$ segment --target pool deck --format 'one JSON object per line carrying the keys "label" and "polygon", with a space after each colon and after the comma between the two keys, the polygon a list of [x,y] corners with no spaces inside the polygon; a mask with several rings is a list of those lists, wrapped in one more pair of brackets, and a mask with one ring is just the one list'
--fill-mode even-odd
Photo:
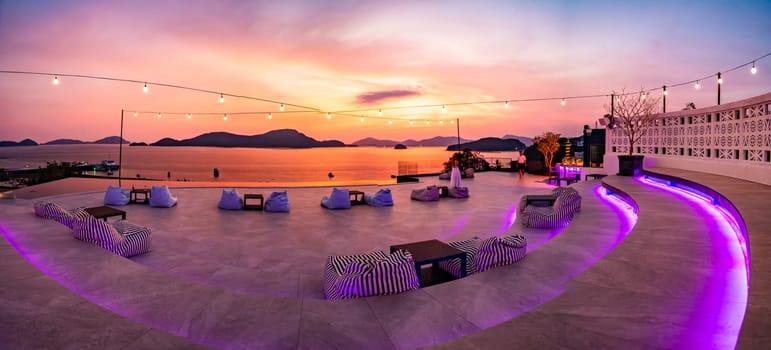
{"label": "pool deck", "polygon": [[[583,194],[582,209],[567,228],[554,230],[525,229],[514,219],[521,193],[543,193],[554,187],[540,183],[542,176],[516,180],[516,174],[482,173],[463,183],[470,188],[471,198],[463,200],[445,198],[432,204],[408,200],[411,189],[443,181],[424,178],[425,183],[390,185],[396,206],[388,208],[357,207],[336,211],[321,209],[317,202],[330,188],[288,189],[292,213],[230,212],[215,208],[221,188],[173,188],[181,203],[171,210],[127,205],[128,221],[152,227],[154,250],[147,255],[125,259],[73,238],[65,226],[33,216],[32,199],[0,200],[0,229],[6,238],[0,242],[0,344],[18,349],[37,348],[275,348],[298,349],[345,348],[404,349],[432,346],[444,348],[733,348],[740,328],[739,348],[768,348],[769,340],[769,242],[771,191],[767,186],[719,176],[668,169],[656,170],[708,185],[732,201],[745,218],[752,254],[752,278],[744,324],[740,317],[747,295],[732,287],[741,265],[726,250],[726,238],[701,207],[631,178],[611,176],[601,180],[632,195],[641,212],[637,220],[601,195],[599,180],[571,185]],[[523,261],[458,280],[398,295],[334,302],[323,300],[321,280],[325,256],[335,254],[352,254],[425,239],[453,240],[516,233],[527,236],[530,252]],[[68,207],[101,205],[102,191],[59,195],[45,198]],[[240,192],[268,193],[274,189],[239,188]],[[384,186],[349,186],[370,193]]]}

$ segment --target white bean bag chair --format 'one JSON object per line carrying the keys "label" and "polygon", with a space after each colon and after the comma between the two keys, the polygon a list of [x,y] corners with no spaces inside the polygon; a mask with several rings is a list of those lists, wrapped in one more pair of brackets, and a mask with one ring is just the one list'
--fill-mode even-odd
{"label": "white bean bag chair", "polygon": [[223,189],[220,201],[219,200],[218,206],[220,209],[231,210],[239,210],[243,209],[243,199],[236,189],[228,190]]}
{"label": "white bean bag chair", "polygon": [[381,189],[373,195],[365,195],[364,199],[367,204],[371,206],[379,207],[388,206],[393,206],[393,201],[390,189],[386,188],[385,189]]}
{"label": "white bean bag chair", "polygon": [[289,212],[290,208],[287,191],[282,191],[280,192],[272,192],[266,201],[264,206],[264,210],[268,212]]}
{"label": "white bean bag chair", "polygon": [[331,195],[329,197],[325,196],[322,198],[321,203],[322,206],[329,209],[349,209],[351,205],[350,202],[349,189],[341,189],[333,188]]}
{"label": "white bean bag chair", "polygon": [[128,204],[130,199],[130,193],[124,189],[120,187],[116,187],[109,185],[105,194],[104,200],[104,204],[107,205],[122,206]]}
{"label": "white bean bag chair", "polygon": [[424,189],[416,189],[412,191],[411,195],[411,199],[422,201],[438,201],[440,197],[439,190],[437,186],[430,186]]}
{"label": "white bean bag chair", "polygon": [[159,207],[168,208],[172,207],[177,204],[178,198],[172,196],[167,185],[160,186],[152,186],[151,191],[150,206],[155,207]]}

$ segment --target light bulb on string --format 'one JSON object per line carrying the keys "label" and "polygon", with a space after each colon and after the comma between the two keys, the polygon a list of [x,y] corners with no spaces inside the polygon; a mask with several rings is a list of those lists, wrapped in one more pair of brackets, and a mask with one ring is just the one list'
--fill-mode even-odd
{"label": "light bulb on string", "polygon": [[450,120],[450,124],[455,124],[455,120]]}
{"label": "light bulb on string", "polygon": [[137,112],[133,112],[133,117],[137,117]]}
{"label": "light bulb on string", "polygon": [[272,119],[272,113],[268,113],[267,117],[268,119]]}
{"label": "light bulb on string", "polygon": [[187,119],[192,119],[192,115],[191,114],[187,114]]}
{"label": "light bulb on string", "polygon": [[561,103],[562,106],[565,106],[566,104],[566,100],[563,98],[560,103]]}
{"label": "light bulb on string", "polygon": [[718,73],[717,75],[718,79],[717,77],[717,82],[719,85],[723,83],[723,81],[721,73]]}
{"label": "light bulb on string", "polygon": [[700,81],[697,81],[695,84],[695,89],[700,89]]}
{"label": "light bulb on string", "polygon": [[227,121],[228,119],[228,117],[226,113],[223,118],[224,121]]}
{"label": "light bulb on string", "polygon": [[430,121],[426,121],[426,125],[430,125]]}
{"label": "light bulb on string", "polygon": [[414,124],[414,121],[410,121],[409,124],[412,125]]}
{"label": "light bulb on string", "polygon": [[328,113],[327,115],[327,119],[331,119],[332,117],[331,113]]}
{"label": "light bulb on string", "polygon": [[443,124],[444,122],[445,121],[441,120],[440,119],[439,124]]}
{"label": "light bulb on string", "polygon": [[221,95],[219,99],[219,103],[224,103],[225,101],[224,96],[225,95],[221,93]]}
{"label": "light bulb on string", "polygon": [[142,90],[144,94],[145,93],[148,93],[149,89],[147,85],[147,83],[145,83]]}
{"label": "light bulb on string", "polygon": [[446,113],[447,109],[445,105],[443,105],[441,111],[443,112],[441,113]]}
{"label": "light bulb on string", "polygon": [[55,76],[53,80],[53,85],[59,85],[59,81],[58,76]]}
{"label": "light bulb on string", "polygon": [[360,117],[360,121],[362,124],[365,120],[365,118],[364,117]]}
{"label": "light bulb on string", "polygon": [[621,98],[620,100],[620,96],[616,96],[616,102],[620,102]]}
{"label": "light bulb on string", "polygon": [[391,125],[393,124],[393,121],[392,120],[388,120],[388,124]]}
{"label": "light bulb on string", "polygon": [[757,69],[754,61],[753,60],[752,66],[750,71],[753,75],[757,73]]}
{"label": "light bulb on string", "polygon": [[279,107],[279,109],[282,113],[284,110],[284,105],[282,102]]}
{"label": "light bulb on string", "polygon": [[641,99],[645,99],[647,97],[645,92],[642,92],[641,97]]}
{"label": "light bulb on string", "polygon": [[160,112],[157,114],[157,118],[162,118],[162,114]]}
{"label": "light bulb on string", "polygon": [[509,102],[507,101],[505,101],[504,106],[505,108],[509,108]]}
{"label": "light bulb on string", "polygon": [[383,113],[382,110],[379,110],[378,112],[378,116],[382,117]]}

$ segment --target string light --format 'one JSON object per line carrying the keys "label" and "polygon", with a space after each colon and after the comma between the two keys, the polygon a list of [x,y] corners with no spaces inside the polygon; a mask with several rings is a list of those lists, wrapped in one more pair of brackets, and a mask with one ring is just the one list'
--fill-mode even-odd
{"label": "string light", "polygon": [[223,118],[224,121],[227,121],[228,119],[228,117],[226,113]]}
{"label": "string light", "polygon": [[440,120],[439,123],[442,124],[445,122],[442,120]]}
{"label": "string light", "polygon": [[284,105],[282,102],[279,107],[279,109],[282,113],[284,110]]}
{"label": "string light", "polygon": [[268,113],[267,117],[268,119],[272,119],[272,113]]}
{"label": "string light", "polygon": [[160,112],[157,114],[157,118],[162,118],[162,116]]}
{"label": "string light", "polygon": [[219,103],[224,103],[225,101],[224,96],[225,95],[221,93],[219,100]]}
{"label": "string light", "polygon": [[393,124],[393,121],[392,120],[388,120],[388,124],[391,125]]}
{"label": "string light", "polygon": [[53,80],[53,85],[59,85],[59,81],[58,76],[55,76]]}
{"label": "string light", "polygon": [[645,99],[647,96],[645,92],[642,92],[641,95],[641,99]]}
{"label": "string light", "polygon": [[718,84],[722,84],[723,83],[723,79],[722,78],[721,73],[718,73],[717,75],[718,77],[717,82]]}
{"label": "string light", "polygon": [[133,112],[133,117],[137,117],[137,112]]}
{"label": "string light", "polygon": [[505,108],[509,108],[509,102],[507,101],[505,101],[504,106]]}
{"label": "string light", "polygon": [[381,108],[378,112],[378,116],[381,117],[382,117],[383,113]]}
{"label": "string light", "polygon": [[327,119],[331,119],[332,117],[331,113],[327,113]]}
{"label": "string light", "polygon": [[666,86],[663,86],[663,90],[662,94],[666,96],[668,94]]}
{"label": "string light", "polygon": [[455,122],[456,121],[452,120],[451,119],[450,124],[455,124]]}
{"label": "string light", "polygon": [[190,115],[189,113],[187,116],[187,119],[191,119],[192,117],[191,113]]}
{"label": "string light", "polygon": [[362,124],[365,120],[365,118],[364,117],[360,117],[360,122],[362,122]]}
{"label": "string light", "polygon": [[616,96],[616,102],[620,102],[620,96]]}
{"label": "string light", "polygon": [[752,66],[750,71],[753,75],[757,73],[757,69],[755,63],[755,61],[753,61]]}
{"label": "string light", "polygon": [[697,81],[695,84],[695,89],[700,89],[700,81]]}
{"label": "string light", "polygon": [[443,105],[441,111],[443,112],[441,113],[446,113],[447,109],[445,105]]}
{"label": "string light", "polygon": [[414,124],[414,121],[409,121],[409,124],[412,125]]}
{"label": "string light", "polygon": [[149,89],[147,85],[147,83],[145,83],[143,89],[143,93],[148,93]]}
{"label": "string light", "polygon": [[566,100],[563,98],[560,103],[561,103],[562,106],[565,106],[566,104]]}

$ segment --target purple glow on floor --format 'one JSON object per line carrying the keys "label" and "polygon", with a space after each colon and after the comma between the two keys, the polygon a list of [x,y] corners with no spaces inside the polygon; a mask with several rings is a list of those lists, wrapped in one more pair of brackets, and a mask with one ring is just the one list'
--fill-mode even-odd
{"label": "purple glow on floor", "polygon": [[463,215],[457,222],[452,230],[451,230],[445,234],[440,236],[438,240],[446,241],[458,234],[466,225],[471,217],[471,216],[472,215],[468,214],[467,215]]}
{"label": "purple glow on floor", "polygon": [[749,268],[746,252],[746,244],[742,232],[736,230],[739,226],[731,215],[715,203],[714,199],[701,193],[694,193],[679,186],[670,186],[660,181],[643,178],[638,180],[645,185],[672,193],[682,198],[696,210],[710,229],[705,231],[712,243],[712,259],[704,264],[710,268],[710,273],[706,278],[701,295],[694,295],[695,307],[679,345],[684,347],[699,348],[735,348],[746,310],[748,294]]}

